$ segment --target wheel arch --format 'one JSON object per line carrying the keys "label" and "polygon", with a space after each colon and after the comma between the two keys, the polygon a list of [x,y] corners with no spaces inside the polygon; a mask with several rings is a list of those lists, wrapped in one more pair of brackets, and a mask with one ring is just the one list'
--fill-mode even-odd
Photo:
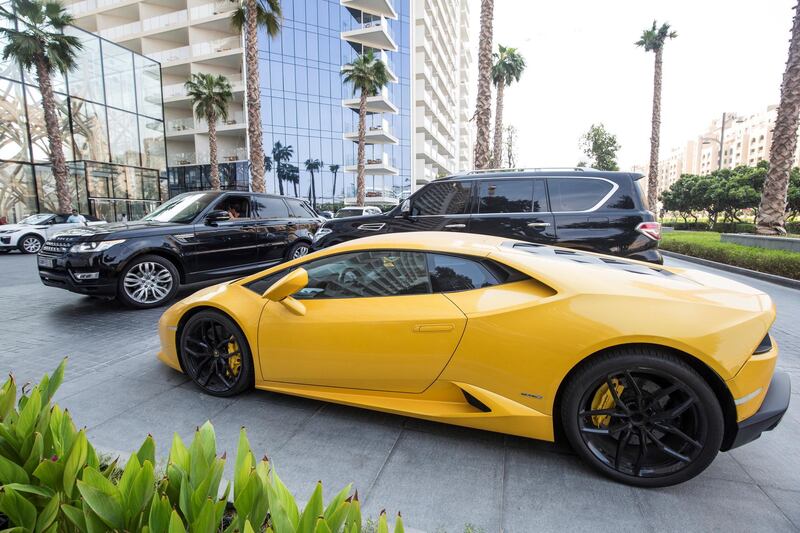
{"label": "wheel arch", "polygon": [[185,267],[178,254],[172,251],[161,248],[148,248],[144,249],[138,250],[130,257],[121,264],[118,271],[121,272],[133,262],[145,255],[151,255],[160,257],[171,262],[178,271],[180,284],[186,284],[186,272]]}
{"label": "wheel arch", "polygon": [[566,443],[566,436],[563,429],[560,415],[562,399],[562,395],[568,384],[579,370],[595,358],[621,348],[648,348],[667,352],[679,358],[697,372],[709,386],[719,402],[723,414],[724,435],[720,450],[724,451],[730,448],[737,431],[737,415],[734,400],[723,379],[710,367],[700,359],[688,353],[673,347],[651,343],[627,343],[604,348],[593,353],[583,359],[570,370],[561,382],[557,390],[552,411],[553,415],[554,433],[556,441]]}

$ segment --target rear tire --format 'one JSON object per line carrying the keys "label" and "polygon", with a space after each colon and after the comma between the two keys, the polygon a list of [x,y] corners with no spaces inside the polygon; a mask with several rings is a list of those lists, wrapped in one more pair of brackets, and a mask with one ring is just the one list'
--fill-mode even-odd
{"label": "rear tire", "polygon": [[642,487],[664,487],[684,482],[696,476],[709,466],[718,453],[724,434],[724,422],[722,410],[714,393],[702,377],[685,362],[668,352],[646,347],[621,348],[594,358],[580,368],[563,390],[561,409],[562,426],[573,449],[587,463],[608,477],[626,484]]}
{"label": "rear tire", "polygon": [[118,299],[128,306],[138,309],[146,309],[160,306],[173,299],[178,290],[180,283],[180,278],[178,270],[172,262],[162,257],[153,255],[145,255],[135,259],[123,269],[118,280],[117,295]]}
{"label": "rear tire", "polygon": [[20,252],[24,254],[37,254],[41,249],[45,241],[41,236],[34,234],[27,234],[20,238],[17,245]]}
{"label": "rear tire", "polygon": [[288,261],[302,257],[306,255],[310,252],[311,245],[304,241],[296,241],[289,249],[287,252],[286,259]]}

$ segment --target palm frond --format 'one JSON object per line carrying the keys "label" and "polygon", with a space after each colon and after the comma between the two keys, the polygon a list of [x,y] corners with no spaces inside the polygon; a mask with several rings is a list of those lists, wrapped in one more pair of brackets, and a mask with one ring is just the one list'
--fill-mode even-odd
{"label": "palm frond", "polygon": [[352,62],[345,65],[342,69],[341,74],[344,82],[353,85],[353,95],[363,92],[370,96],[377,95],[383,87],[389,83],[388,69],[384,63],[376,58],[373,52],[370,51],[359,56]]}

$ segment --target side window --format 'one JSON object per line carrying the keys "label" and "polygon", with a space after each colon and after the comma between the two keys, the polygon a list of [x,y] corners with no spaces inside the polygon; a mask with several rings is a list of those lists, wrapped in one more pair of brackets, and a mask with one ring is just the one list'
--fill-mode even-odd
{"label": "side window", "polygon": [[272,219],[281,218],[285,219],[290,215],[286,204],[281,198],[261,196],[254,196],[253,201],[253,217],[260,219]]}
{"label": "side window", "polygon": [[551,209],[554,212],[585,211],[591,209],[601,201],[611,190],[613,186],[610,182],[599,179],[573,178],[551,178],[547,180],[550,199]]}
{"label": "side window", "polygon": [[300,218],[315,218],[316,214],[314,213],[310,206],[304,202],[299,201],[295,200],[287,200],[289,207],[291,217]]}
{"label": "side window", "polygon": [[466,212],[470,200],[471,182],[464,182],[446,181],[448,182],[432,183],[427,185],[414,197],[411,207],[411,216],[419,216],[462,214]]}
{"label": "side window", "polygon": [[46,223],[51,224],[63,224],[67,222],[68,216],[64,215],[55,215],[51,220]]}
{"label": "side window", "polygon": [[436,254],[428,254],[429,268],[432,289],[433,293],[462,291],[482,288],[499,284],[500,280],[478,261],[462,257]]}
{"label": "side window", "polygon": [[524,213],[531,212],[533,207],[533,180],[515,179],[508,180],[495,180],[480,182],[478,210],[479,213]]}
{"label": "side window", "polygon": [[213,208],[217,210],[224,210],[228,212],[232,220],[246,218],[251,218],[250,196],[229,195],[225,197]]}
{"label": "side window", "polygon": [[365,251],[328,257],[307,263],[303,266],[308,272],[309,284],[293,296],[298,299],[320,299],[370,297],[429,294],[430,290],[425,254],[419,252],[397,251]]}

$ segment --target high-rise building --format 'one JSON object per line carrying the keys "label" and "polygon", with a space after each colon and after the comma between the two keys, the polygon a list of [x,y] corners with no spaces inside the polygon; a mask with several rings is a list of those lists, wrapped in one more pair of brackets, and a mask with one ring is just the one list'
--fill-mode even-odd
{"label": "high-rise building", "polygon": [[[259,40],[263,145],[272,165],[266,176],[269,191],[311,198],[324,205],[355,202],[355,187],[358,95],[342,82],[341,68],[369,49],[390,68],[390,83],[382,92],[368,98],[366,174],[367,204],[392,206],[418,186],[440,175],[467,168],[470,163],[468,96],[471,61],[468,43],[468,0],[281,0],[283,15],[280,34],[270,39],[263,30]],[[234,101],[229,120],[217,124],[222,182],[227,187],[247,187],[248,159],[244,94],[244,57],[241,37],[230,24],[230,15],[239,6],[238,0],[82,0],[68,5],[78,24],[161,62],[164,81],[164,107],[170,182],[173,192],[208,187],[208,140],[206,124],[194,118],[183,85],[192,73],[209,72],[226,75],[233,83]],[[277,143],[291,149],[287,158],[275,163],[272,152]],[[324,162],[320,170],[306,170],[307,160]]]}
{"label": "high-rise building", "polygon": [[[83,46],[77,55],[75,69],[66,76],[54,74],[52,78],[63,149],[69,173],[68,185],[72,193],[73,206],[81,212],[113,221],[124,217],[138,219],[167,198],[164,126],[162,113],[160,68],[157,62],[77,28],[67,27],[64,32],[80,39]],[[12,223],[33,213],[56,212],[58,208],[55,182],[50,161],[50,149],[38,79],[34,73],[23,71],[14,61],[4,61],[0,67],[0,159],[0,216]]]}

